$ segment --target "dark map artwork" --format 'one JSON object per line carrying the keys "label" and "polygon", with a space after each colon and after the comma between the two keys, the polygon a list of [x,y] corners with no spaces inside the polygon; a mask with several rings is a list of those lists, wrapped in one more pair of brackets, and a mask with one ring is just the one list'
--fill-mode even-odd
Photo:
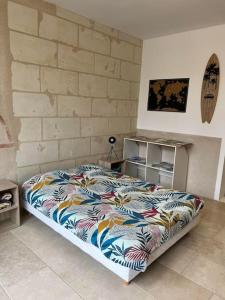
{"label": "dark map artwork", "polygon": [[186,108],[188,92],[189,82],[189,78],[182,78],[180,79],[166,79],[150,80],[149,83],[148,109],[148,111],[156,111],[177,112],[186,112]]}

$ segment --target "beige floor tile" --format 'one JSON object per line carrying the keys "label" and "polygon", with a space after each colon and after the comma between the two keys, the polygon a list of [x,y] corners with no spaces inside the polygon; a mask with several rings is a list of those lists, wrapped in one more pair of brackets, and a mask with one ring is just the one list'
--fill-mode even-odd
{"label": "beige floor tile", "polygon": [[208,259],[203,255],[202,255],[198,257],[184,270],[184,271],[182,275],[196,283],[212,291],[212,292],[217,294],[218,296],[225,297],[225,270],[224,266],[219,265]]}
{"label": "beige floor tile", "polygon": [[225,228],[225,216],[223,216],[224,220],[218,222],[218,218],[217,216],[217,221],[213,220],[211,220],[210,216],[208,219],[207,216],[204,216],[196,228],[193,229],[192,232],[193,235],[198,235],[206,237],[209,239],[214,238],[217,233]]}
{"label": "beige floor tile", "polygon": [[53,272],[49,268],[45,268],[41,270],[32,274],[32,275],[16,284],[9,287],[8,290],[9,295],[11,296],[13,300],[56,300],[54,299],[63,300],[75,300],[82,299],[67,285]]}
{"label": "beige floor tile", "polygon": [[85,276],[89,269],[92,264],[99,264],[95,260],[68,241],[62,238],[54,245],[50,245],[46,248],[46,252],[41,254],[41,259],[45,262],[58,274],[62,277],[66,276],[68,273],[72,273],[76,275],[76,277],[79,272],[79,276]]}
{"label": "beige floor tile", "polygon": [[28,216],[24,221],[22,226],[18,227],[15,229],[11,231],[14,235],[26,245],[32,249],[34,249],[39,252],[44,251],[45,251],[45,245],[52,244],[54,244],[57,239],[61,238],[61,236],[52,229],[36,218],[32,216]]}
{"label": "beige floor tile", "polygon": [[138,286],[149,292],[158,300],[205,300],[209,299],[212,294],[211,292],[187,279],[175,272],[157,262],[156,262],[144,273],[139,275],[134,281]]}
{"label": "beige floor tile", "polygon": [[225,203],[219,201],[211,200],[204,200],[205,204],[205,206],[202,212],[203,212],[203,214],[210,212],[212,213],[210,214],[214,213],[223,214],[225,215]]}
{"label": "beige floor tile", "polygon": [[151,293],[142,289],[132,282],[127,286],[124,284],[123,280],[101,265],[93,260],[92,264],[89,264],[89,270],[85,275],[78,278],[77,274],[72,272],[68,272],[64,277],[64,279],[83,299],[92,300],[139,300],[137,299],[146,300],[156,300]]}
{"label": "beige floor tile", "polygon": [[6,294],[2,288],[0,286],[0,299],[3,300],[9,300],[10,299]]}
{"label": "beige floor tile", "polygon": [[0,282],[4,287],[13,284],[18,281],[27,276],[29,276],[36,271],[39,270],[45,266],[45,264],[31,251],[12,234],[8,232],[0,235]]}
{"label": "beige floor tile", "polygon": [[224,300],[224,298],[222,298],[216,295],[213,295],[211,299],[210,297],[210,300]]}
{"label": "beige floor tile", "polygon": [[163,254],[158,260],[158,262],[159,262],[165,266],[177,272],[178,273],[182,273],[186,266],[190,264],[193,260],[195,256],[195,252],[187,247],[183,247],[179,242],[172,247]]}
{"label": "beige floor tile", "polygon": [[[91,300],[116,299],[133,300],[145,299],[154,300],[187,300],[224,300],[222,283],[225,279],[222,268],[225,270],[225,243],[223,239],[225,230],[225,204],[214,201],[206,200],[202,215],[200,226],[193,230],[185,237],[169,250],[144,273],[135,278],[128,287],[123,284],[122,280],[40,221],[33,217],[27,218],[23,225],[8,234],[0,235],[0,255],[7,255],[13,258],[9,267],[0,262],[0,284],[6,274],[4,286],[10,284],[10,295],[15,295],[16,299],[31,300],[54,299],[80,299],[73,291],[74,291],[84,299]],[[24,271],[22,281],[12,284],[20,279],[19,274]],[[202,254],[205,260],[200,264],[196,256],[201,258]],[[57,297],[55,296],[53,287],[57,286]],[[35,292],[38,298],[34,297]],[[6,254],[8,249],[11,250]],[[40,260],[42,261],[39,267]]]}
{"label": "beige floor tile", "polygon": [[190,249],[196,253],[196,254],[203,255],[208,259],[219,264],[223,265],[225,269],[225,244],[212,238],[210,239],[199,234],[198,235],[192,232],[189,233],[189,234],[185,236],[182,240],[179,241],[179,244]]}
{"label": "beige floor tile", "polygon": [[213,239],[219,242],[222,242],[224,245],[224,249],[225,247],[225,225],[224,228],[220,230],[214,235]]}
{"label": "beige floor tile", "polygon": [[[51,234],[48,227],[44,225],[39,221],[30,219],[26,226],[24,225],[21,229],[14,230],[14,234],[19,232],[18,237],[22,239],[26,245],[34,251],[45,263],[85,299],[118,299],[116,300],[125,299],[146,299],[153,300],[154,298],[149,294],[139,288],[132,285],[128,287],[124,286],[122,280],[101,265],[99,263],[83,252],[67,240],[53,232],[53,236],[50,238]],[[29,238],[30,234],[33,238]],[[54,235],[58,235],[55,239]]]}
{"label": "beige floor tile", "polygon": [[89,266],[93,263],[94,260],[70,242],[58,234],[52,229],[33,217],[30,217],[27,221],[22,227],[12,231],[20,239],[36,254],[49,266],[58,274],[62,277],[66,274],[72,270],[76,275],[79,271],[80,276],[82,272],[85,275],[88,270]]}

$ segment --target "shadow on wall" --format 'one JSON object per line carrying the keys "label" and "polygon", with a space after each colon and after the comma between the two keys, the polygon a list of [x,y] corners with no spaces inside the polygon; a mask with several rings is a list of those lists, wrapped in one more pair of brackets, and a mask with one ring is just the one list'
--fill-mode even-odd
{"label": "shadow on wall", "polygon": [[7,126],[2,116],[0,114],[0,148],[9,148],[13,146],[13,144],[12,139]]}

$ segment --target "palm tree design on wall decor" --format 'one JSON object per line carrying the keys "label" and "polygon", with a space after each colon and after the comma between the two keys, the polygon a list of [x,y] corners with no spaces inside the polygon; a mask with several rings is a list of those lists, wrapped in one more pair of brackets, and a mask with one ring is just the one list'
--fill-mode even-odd
{"label": "palm tree design on wall decor", "polygon": [[212,119],[215,109],[216,106],[219,87],[220,70],[219,66],[219,62],[218,58],[216,54],[213,54],[210,58],[207,64],[204,75],[203,80],[202,89],[201,102],[201,106],[202,120],[203,124],[205,122],[210,123]]}

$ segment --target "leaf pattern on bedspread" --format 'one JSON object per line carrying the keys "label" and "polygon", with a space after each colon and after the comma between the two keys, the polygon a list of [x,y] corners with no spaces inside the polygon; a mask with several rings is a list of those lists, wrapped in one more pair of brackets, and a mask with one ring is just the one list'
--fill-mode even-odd
{"label": "leaf pattern on bedspread", "polygon": [[155,185],[94,165],[89,164],[78,167],[74,169],[55,171],[33,177],[23,184],[24,200],[46,216],[58,223],[84,241],[98,247],[107,258],[121,265],[137,271],[144,271],[147,266],[150,254],[154,251],[186,226],[199,212],[203,205],[203,201],[194,195],[172,190],[167,190]]}

